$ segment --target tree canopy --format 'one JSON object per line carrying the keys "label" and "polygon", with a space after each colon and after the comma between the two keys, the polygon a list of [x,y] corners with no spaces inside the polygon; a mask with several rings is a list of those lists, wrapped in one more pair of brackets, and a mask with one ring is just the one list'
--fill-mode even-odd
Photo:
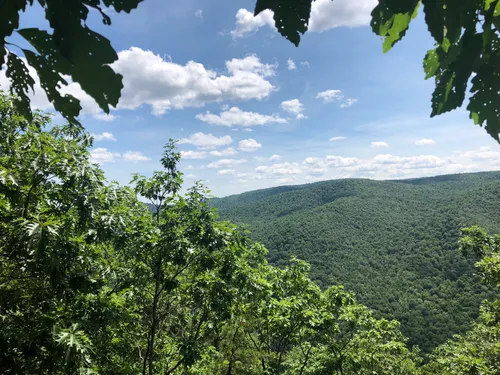
{"label": "tree canopy", "polygon": [[[109,113],[110,106],[117,107],[122,87],[122,77],[108,66],[117,60],[117,55],[109,40],[89,28],[85,23],[91,10],[99,12],[105,25],[111,25],[111,19],[105,12],[106,7],[113,7],[116,12],[130,12],[143,0],[4,0],[1,5],[0,20],[0,64],[7,64],[6,73],[11,82],[11,92],[17,95],[17,107],[26,117],[31,115],[28,93],[35,83],[29,73],[28,66],[34,69],[40,78],[42,87],[55,108],[72,124],[79,124],[77,118],[81,108],[78,100],[69,94],[63,95],[57,90],[71,80],[80,84],[83,90],[93,98],[104,112]],[[432,98],[432,117],[461,107],[469,94],[467,108],[474,123],[485,127],[487,132],[500,143],[500,0],[380,0],[372,13],[371,29],[383,38],[383,50],[387,52],[404,37],[411,23],[421,7],[430,33],[435,41],[435,46],[426,53],[423,64],[426,78],[435,78],[435,88]],[[298,47],[301,35],[307,31],[313,0],[256,0],[255,15],[266,9],[273,10],[276,27],[281,34]],[[19,14],[36,1],[45,11],[45,16],[49,24],[49,31],[35,28],[19,28]],[[24,57],[12,52],[13,45],[6,40],[15,32],[25,39],[32,48],[20,48]]]}

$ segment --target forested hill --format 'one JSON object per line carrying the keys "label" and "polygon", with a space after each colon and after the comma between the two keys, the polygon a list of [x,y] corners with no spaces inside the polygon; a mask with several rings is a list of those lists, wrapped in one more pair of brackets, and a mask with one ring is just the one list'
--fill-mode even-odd
{"label": "forested hill", "polygon": [[500,233],[500,171],[469,174],[453,175],[395,181],[376,181],[365,179],[349,179],[328,181],[298,186],[287,186],[255,191],[213,200],[221,217],[237,224],[247,224],[252,238],[263,243],[269,250],[270,262],[282,265],[290,256],[294,255],[311,263],[313,278],[323,287],[334,284],[340,284],[357,293],[358,299],[383,317],[400,320],[403,332],[410,337],[410,344],[417,344],[426,352],[455,333],[464,331],[477,315],[480,302],[488,293],[473,275],[474,271],[472,261],[464,259],[457,250],[460,227],[477,224],[495,233]]}

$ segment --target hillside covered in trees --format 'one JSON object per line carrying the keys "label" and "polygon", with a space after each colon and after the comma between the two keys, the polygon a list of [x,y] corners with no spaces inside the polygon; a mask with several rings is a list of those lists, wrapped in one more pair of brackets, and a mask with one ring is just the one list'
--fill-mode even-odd
{"label": "hillside covered in trees", "polygon": [[495,233],[500,232],[500,171],[395,181],[376,181],[361,179],[335,180],[297,186],[287,186],[255,191],[212,200],[222,218],[247,226],[253,239],[263,243],[269,250],[269,259],[272,264],[284,265],[291,255],[311,263],[311,277],[322,287],[341,284],[357,295],[358,300],[375,311],[377,316],[399,320],[403,331],[411,342],[427,352],[455,333],[464,331],[477,316],[479,303],[490,294],[474,275],[473,262],[462,257],[457,250],[460,228],[475,224],[482,226]]}

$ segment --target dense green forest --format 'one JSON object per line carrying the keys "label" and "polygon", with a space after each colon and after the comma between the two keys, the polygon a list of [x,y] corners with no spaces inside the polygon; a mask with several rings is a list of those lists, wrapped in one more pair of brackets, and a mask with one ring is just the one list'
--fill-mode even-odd
{"label": "dense green forest", "polygon": [[[379,318],[359,302],[348,289],[338,285],[322,288],[310,279],[308,263],[293,257],[281,260],[279,268],[268,263],[266,249],[233,224],[220,220],[214,208],[209,206],[208,191],[198,183],[181,195],[182,173],[177,169],[180,156],[173,140],[166,144],[161,162],[162,168],[150,177],[135,175],[129,187],[107,181],[99,167],[89,161],[93,138],[77,127],[51,125],[50,116],[38,112],[30,120],[18,113],[9,97],[0,95],[0,374],[55,374],[310,375],[398,375],[465,374],[498,375],[500,370],[500,302],[492,299],[482,304],[480,315],[463,336],[456,336],[432,352],[425,364],[417,348],[409,345],[396,320]],[[478,278],[494,287],[500,286],[500,239],[477,227],[462,230],[460,246],[461,256],[477,260]],[[142,201],[148,200],[155,208],[152,214]]]}
{"label": "dense green forest", "polygon": [[471,321],[477,317],[479,302],[490,295],[486,287],[481,286],[474,274],[473,262],[462,257],[457,251],[460,228],[477,224],[494,233],[500,232],[500,171],[395,181],[375,181],[363,179],[350,179],[330,181],[298,186],[287,186],[255,191],[213,200],[221,216],[238,224],[247,224],[252,238],[264,244],[269,250],[269,259],[272,264],[281,265],[292,255],[311,263],[311,277],[322,287],[339,284],[356,293],[358,300],[374,310],[377,316],[400,320],[403,332],[410,338],[410,344],[415,344],[427,352],[454,334],[468,329]]}

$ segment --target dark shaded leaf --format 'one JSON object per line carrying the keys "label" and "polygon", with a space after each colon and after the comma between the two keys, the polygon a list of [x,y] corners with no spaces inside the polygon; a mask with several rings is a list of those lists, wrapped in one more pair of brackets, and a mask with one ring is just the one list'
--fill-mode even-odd
{"label": "dark shaded leaf", "polygon": [[[19,13],[22,9],[24,11],[28,2],[28,0],[4,0],[0,2],[0,66],[5,63],[6,50],[5,47],[5,41],[6,37],[10,36],[15,29],[19,27]],[[32,0],[30,0],[30,4],[32,4]]]}
{"label": "dark shaded leaf", "polygon": [[15,103],[18,111],[29,119],[31,119],[30,100],[28,96],[29,89],[34,90],[34,80],[30,75],[28,69],[23,60],[13,53],[9,53],[7,61],[7,66],[6,75],[12,82],[10,89],[11,92],[17,96]]}
{"label": "dark shaded leaf", "polygon": [[257,15],[268,8],[274,12],[275,25],[279,33],[294,44],[296,46],[298,46],[300,42],[300,34],[304,34],[307,30],[311,11],[312,0],[291,0],[287,1],[275,0],[257,0],[254,14]]}

